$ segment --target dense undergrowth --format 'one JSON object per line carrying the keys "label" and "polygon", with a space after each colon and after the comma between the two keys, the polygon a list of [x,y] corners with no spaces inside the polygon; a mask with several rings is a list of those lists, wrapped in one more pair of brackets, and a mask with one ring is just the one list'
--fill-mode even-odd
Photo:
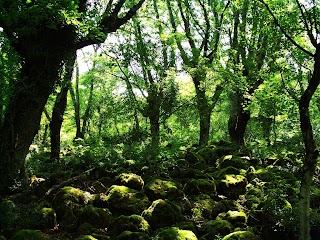
{"label": "dense undergrowth", "polygon": [[[237,147],[222,141],[201,149],[195,146],[186,148],[169,144],[163,144],[159,159],[151,159],[146,147],[141,145],[130,145],[118,144],[107,148],[101,144],[86,144],[80,141],[73,147],[65,150],[61,159],[56,162],[51,162],[45,151],[34,149],[28,160],[28,171],[31,176],[29,189],[24,191],[18,183],[11,196],[2,196],[0,207],[0,223],[2,239],[22,240],[61,239],[137,239],[190,240],[199,239],[203,240],[264,239],[298,239],[299,170],[302,156],[287,152],[261,155],[255,154],[249,149]],[[316,240],[320,233],[320,192],[317,187],[319,183],[316,178],[311,196],[312,238]]]}

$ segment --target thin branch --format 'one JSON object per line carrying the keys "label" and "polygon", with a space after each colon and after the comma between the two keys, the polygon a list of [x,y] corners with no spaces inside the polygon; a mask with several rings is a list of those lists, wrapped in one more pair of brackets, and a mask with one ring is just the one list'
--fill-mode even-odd
{"label": "thin branch", "polygon": [[275,24],[276,24],[287,39],[295,46],[306,54],[312,57],[314,57],[314,54],[304,48],[300,45],[289,35],[288,34],[283,28],[280,24],[278,20],[272,11],[267,3],[263,0],[259,0],[266,8],[271,15],[274,20]]}

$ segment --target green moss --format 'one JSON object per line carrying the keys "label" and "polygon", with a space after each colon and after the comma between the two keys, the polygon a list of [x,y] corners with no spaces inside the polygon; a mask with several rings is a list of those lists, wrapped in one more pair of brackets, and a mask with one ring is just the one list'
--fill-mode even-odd
{"label": "green moss", "polygon": [[249,231],[238,231],[236,232],[231,233],[224,237],[223,238],[222,240],[263,240],[258,236]]}
{"label": "green moss", "polygon": [[205,234],[206,239],[214,239],[217,234],[224,236],[228,234],[233,231],[233,226],[229,221],[225,220],[212,220],[205,223],[205,224],[202,229],[202,233],[203,231]]}
{"label": "green moss", "polygon": [[247,156],[243,156],[243,157],[231,155],[227,155],[218,160],[218,167],[222,169],[223,168],[225,168],[231,166],[238,169],[248,169],[250,166],[249,162],[250,158]]}
{"label": "green moss", "polygon": [[159,199],[174,199],[182,195],[182,191],[180,189],[181,187],[177,184],[172,181],[166,180],[156,179],[152,179],[147,185],[146,183],[145,190],[146,194],[151,201],[153,201]]}
{"label": "green moss", "polygon": [[3,236],[0,236],[0,240],[5,240],[7,239]]}
{"label": "green moss", "polygon": [[93,201],[93,197],[90,193],[82,191],[82,190],[69,186],[62,188],[55,196],[52,203],[57,215],[58,219],[60,219],[64,214],[68,206],[76,215],[81,212],[82,208],[87,204]]}
{"label": "green moss", "polygon": [[100,194],[99,198],[95,201],[94,205],[98,207],[105,207],[109,208],[112,213],[116,213],[120,215],[137,214],[141,214],[143,210],[147,208],[150,204],[150,202],[144,193],[124,186],[112,185],[108,190],[107,195]]}
{"label": "green moss", "polygon": [[17,220],[17,215],[18,217],[17,211],[18,211],[16,206],[13,201],[7,200],[6,200],[0,203],[0,229],[10,229],[15,227]]}
{"label": "green moss", "polygon": [[197,240],[197,238],[195,234],[192,231],[188,230],[182,230],[176,227],[172,227],[170,228],[160,229],[156,235],[156,239],[161,240]]}
{"label": "green moss", "polygon": [[40,232],[32,230],[19,230],[19,231],[15,233],[11,240],[46,240],[46,239]]}
{"label": "green moss", "polygon": [[99,240],[90,235],[85,235],[83,236],[82,236],[78,238],[74,239],[77,240]]}
{"label": "green moss", "polygon": [[195,195],[203,193],[203,194],[207,194],[211,196],[215,196],[217,192],[216,191],[216,185],[214,181],[213,180],[203,179],[191,179],[186,185],[184,189],[184,190],[186,194]]}
{"label": "green moss", "polygon": [[118,217],[114,220],[114,221],[110,227],[110,232],[112,232],[112,234],[119,234],[126,230],[134,232],[142,232],[149,233],[150,229],[150,225],[149,224],[143,217],[139,215],[135,215],[127,216],[122,215]]}
{"label": "green moss", "polygon": [[85,207],[81,213],[78,218],[78,223],[81,224],[85,222],[89,223],[94,227],[100,228],[104,228],[108,227],[112,220],[112,215],[108,208],[98,208],[91,206],[93,205],[89,205]]}
{"label": "green moss", "polygon": [[218,185],[218,194],[223,195],[229,198],[230,199],[237,199],[238,197],[246,192],[247,179],[243,176],[242,175],[226,174],[228,175],[224,175],[224,177],[220,181]]}
{"label": "green moss", "polygon": [[168,200],[165,200],[159,199],[155,201],[154,201],[150,207],[147,210],[143,211],[142,215],[149,223],[153,229],[155,229],[163,227],[171,226],[184,219],[181,212],[179,208],[173,203]]}
{"label": "green moss", "polygon": [[126,186],[132,189],[139,190],[143,189],[144,185],[144,183],[143,179],[139,175],[132,173],[122,173],[116,177],[116,182],[117,184]]}
{"label": "green moss", "polygon": [[124,231],[124,232],[120,234],[117,238],[117,240],[145,240],[149,239],[148,235],[146,233],[138,232]]}
{"label": "green moss", "polygon": [[[202,199],[201,198],[193,202],[192,203],[192,208],[191,210],[193,214],[193,220],[197,221],[202,220],[204,219],[202,218],[211,219],[212,213],[213,210],[216,204],[216,202],[210,198]],[[203,196],[202,194],[201,196]]]}
{"label": "green moss", "polygon": [[247,216],[245,212],[239,211],[233,211],[229,210],[226,215],[225,218],[231,223],[236,226],[242,226],[247,223]]}

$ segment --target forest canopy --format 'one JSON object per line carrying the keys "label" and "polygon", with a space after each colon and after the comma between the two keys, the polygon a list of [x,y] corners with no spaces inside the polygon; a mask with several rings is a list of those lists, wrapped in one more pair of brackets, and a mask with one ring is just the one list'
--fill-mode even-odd
{"label": "forest canopy", "polygon": [[[318,88],[320,81],[320,0],[148,0],[46,0],[0,0],[0,238],[9,239],[227,239],[317,239],[320,235],[318,144],[320,140],[320,94]],[[29,204],[30,214],[37,216],[35,223],[24,214],[24,204]]]}

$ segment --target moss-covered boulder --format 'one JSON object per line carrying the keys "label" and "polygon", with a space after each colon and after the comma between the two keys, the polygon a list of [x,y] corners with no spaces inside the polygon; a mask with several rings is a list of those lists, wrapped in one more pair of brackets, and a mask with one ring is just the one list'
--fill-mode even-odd
{"label": "moss-covered boulder", "polygon": [[14,228],[17,223],[18,214],[18,210],[14,202],[10,200],[5,200],[0,203],[0,229],[9,229]]}
{"label": "moss-covered boulder", "polygon": [[199,221],[205,219],[211,219],[212,217],[212,213],[217,202],[210,198],[210,196],[205,194],[201,194],[192,199],[191,200],[192,204],[192,208],[191,210],[193,219],[196,221]]}
{"label": "moss-covered boulder", "polygon": [[153,201],[152,205],[142,213],[142,216],[148,221],[151,226],[153,230],[163,227],[167,227],[177,223],[183,220],[183,216],[178,206],[168,200],[159,199],[154,201]]}
{"label": "moss-covered boulder", "polygon": [[181,186],[170,180],[164,180],[156,178],[147,183],[145,187],[145,192],[148,198],[152,201],[159,199],[167,199],[171,200],[183,195],[182,191],[180,190]]}
{"label": "moss-covered boulder", "polygon": [[248,217],[247,216],[245,212],[241,211],[232,211],[230,209],[227,213],[223,213],[218,216],[217,219],[218,220],[224,219],[228,221],[233,225],[236,227],[243,227],[246,225]]}
{"label": "moss-covered boulder", "polygon": [[56,227],[57,223],[56,217],[56,213],[53,208],[49,208],[45,207],[44,208],[40,208],[38,212],[38,217],[39,221],[37,225],[40,230],[48,229],[52,229]]}
{"label": "moss-covered boulder", "polygon": [[92,237],[94,236],[88,235],[84,235],[82,236],[81,236],[75,239],[76,240],[97,240],[99,239]]}
{"label": "moss-covered boulder", "polygon": [[260,237],[249,231],[238,231],[229,234],[222,238],[222,240],[263,240]]}
{"label": "moss-covered boulder", "polygon": [[96,198],[94,202],[94,206],[107,208],[114,214],[124,215],[141,214],[143,210],[145,210],[151,203],[147,197],[144,193],[124,186],[114,185],[108,189],[107,194],[100,194],[98,198]]}
{"label": "moss-covered boulder", "polygon": [[53,208],[56,212],[58,220],[59,219],[61,219],[64,215],[67,209],[67,208],[72,210],[72,211],[75,215],[79,214],[84,206],[92,202],[94,197],[90,193],[80,190],[80,189],[69,186],[62,188],[55,196],[52,203],[53,207]]}
{"label": "moss-covered boulder", "polygon": [[213,239],[217,236],[216,235],[224,236],[232,232],[233,230],[233,226],[229,221],[225,220],[213,220],[206,222],[202,228],[201,227],[201,232],[202,232],[205,239]]}
{"label": "moss-covered boulder", "polygon": [[116,177],[115,182],[117,185],[121,185],[126,186],[132,189],[138,190],[142,190],[144,186],[144,182],[142,178],[138,175],[133,173],[122,173]]}
{"label": "moss-covered boulder", "polygon": [[87,235],[91,234],[92,230],[93,232],[93,227],[90,223],[84,222],[86,223],[82,223],[77,229],[77,233],[83,235]]}
{"label": "moss-covered boulder", "polygon": [[183,230],[176,227],[170,227],[172,228],[168,228],[160,229],[157,233],[155,237],[155,239],[160,240],[197,240],[197,238],[195,234],[192,231],[188,230]]}
{"label": "moss-covered boulder", "polygon": [[194,164],[200,162],[204,162],[204,158],[199,154],[197,149],[194,147],[190,148],[186,151],[184,158],[190,163],[188,164]]}
{"label": "moss-covered boulder", "polygon": [[33,230],[19,230],[19,231],[15,233],[11,240],[46,240],[46,239],[40,232]]}
{"label": "moss-covered boulder", "polygon": [[114,220],[109,229],[112,234],[114,235],[118,235],[125,231],[140,232],[150,233],[150,226],[148,222],[141,216],[139,215],[135,215],[127,216],[121,215]]}
{"label": "moss-covered boulder", "polygon": [[81,224],[86,222],[91,224],[93,227],[100,228],[105,228],[109,226],[112,221],[112,215],[108,208],[97,208],[91,205],[87,205],[82,211],[79,216],[78,219],[78,224],[81,225]]}
{"label": "moss-covered boulder", "polygon": [[149,238],[148,234],[141,232],[137,232],[125,231],[121,233],[117,238],[117,240],[148,240]]}
{"label": "moss-covered boulder", "polygon": [[217,193],[216,189],[216,185],[214,181],[213,180],[205,179],[191,179],[186,185],[184,188],[184,192],[189,195],[206,194],[210,195],[211,196],[215,196]]}
{"label": "moss-covered boulder", "polygon": [[245,194],[246,190],[246,185],[248,184],[247,179],[243,176],[241,175],[227,174],[219,181],[217,189],[219,195],[223,195],[227,197],[229,199],[234,199],[232,200],[238,199],[239,195],[241,195]]}
{"label": "moss-covered boulder", "polygon": [[250,158],[247,156],[241,156],[243,157],[231,155],[227,155],[225,156],[224,156],[218,160],[218,167],[221,169],[226,168],[231,166],[232,167],[239,169],[248,169],[250,166],[250,162],[249,164]]}
{"label": "moss-covered boulder", "polygon": [[179,229],[188,230],[192,231],[193,233],[197,234],[198,230],[197,231],[197,226],[196,226],[194,221],[189,220],[187,221],[179,222],[179,223],[174,225],[173,227],[178,227]]}

